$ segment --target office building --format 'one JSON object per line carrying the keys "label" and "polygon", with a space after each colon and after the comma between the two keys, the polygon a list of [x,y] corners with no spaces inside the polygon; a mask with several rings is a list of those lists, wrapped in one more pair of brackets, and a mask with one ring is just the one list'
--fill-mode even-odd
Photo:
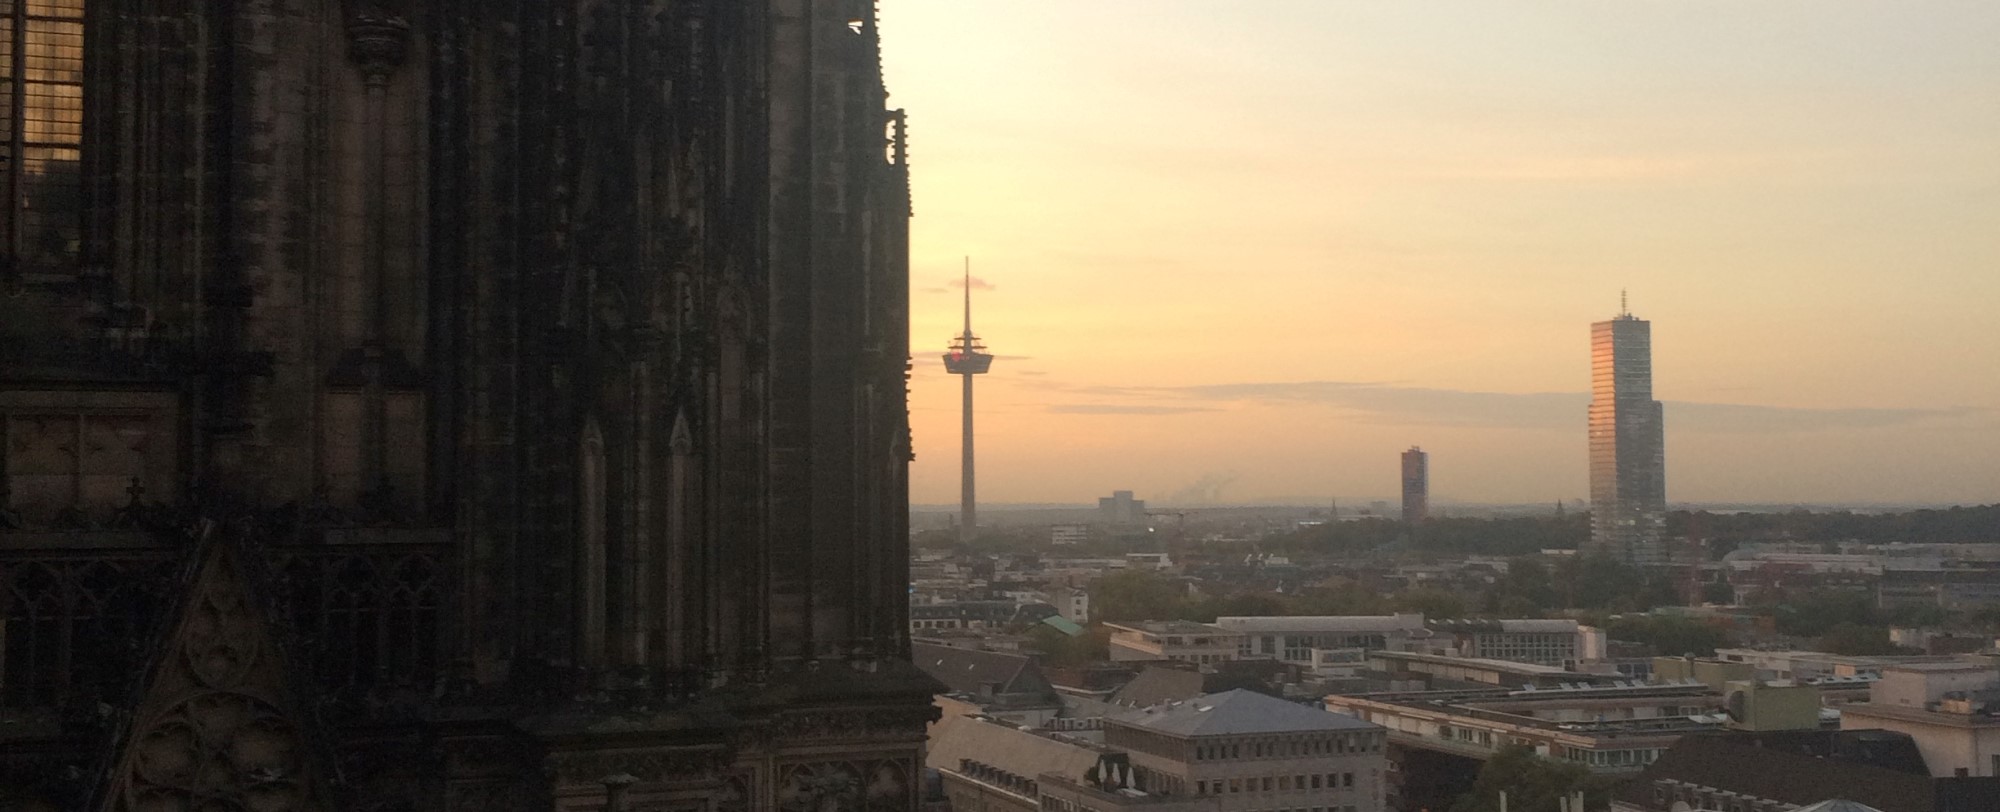
{"label": "office building", "polygon": [[1634,564],[1659,564],[1665,559],[1661,544],[1665,513],[1664,436],[1662,406],[1653,396],[1651,324],[1622,310],[1618,317],[1592,324],[1592,397],[1588,411],[1589,466],[1592,518],[1591,550]]}
{"label": "office building", "polygon": [[1134,492],[1127,490],[1118,490],[1108,497],[1100,497],[1098,501],[1098,522],[1107,525],[1131,525],[1147,523],[1146,501],[1134,499]]}
{"label": "office building", "polygon": [[1406,525],[1415,525],[1428,517],[1428,455],[1418,447],[1413,446],[1401,454],[1402,519]]}
{"label": "office building", "polygon": [[1386,762],[1384,728],[1348,716],[1240,689],[1107,717],[1103,723],[1104,744],[1129,755],[1134,788],[1157,795],[1211,797],[1217,810],[1311,809],[1316,807],[1344,812],[1380,812],[1385,808]]}
{"label": "office building", "polygon": [[1615,789],[1610,812],[1684,812],[1688,810],[1722,810],[1729,812],[1985,812],[2000,808],[2000,779],[1975,777],[1933,777],[1912,738],[1891,730],[1848,729],[1701,733],[1681,738],[1638,776]]}
{"label": "office building", "polygon": [[[1644,769],[1684,735],[1721,729],[1730,723],[1724,697],[1703,684],[1653,685],[1617,680],[1586,683],[1589,675],[1566,674],[1543,667],[1422,655],[1378,654],[1370,659],[1401,659],[1402,666],[1436,667],[1435,675],[1463,683],[1492,681],[1492,688],[1445,688],[1326,696],[1324,707],[1386,727],[1394,781],[1388,789],[1402,809],[1443,808],[1457,795],[1470,790],[1480,764],[1508,747],[1525,746],[1544,758],[1575,763],[1601,775],[1625,775]],[[1808,705],[1805,715],[1785,715],[1793,726],[1817,726],[1817,705]],[[1485,671],[1494,672],[1498,680],[1478,676]],[[1777,710],[1796,711],[1773,703]]]}
{"label": "office building", "polygon": [[48,0],[7,4],[6,138],[0,257],[0,808],[42,810],[502,810],[915,808],[935,682],[908,661],[907,219],[910,209],[901,112],[886,107],[874,4],[859,0],[779,2],[136,2]]}
{"label": "office building", "polygon": [[1916,663],[1883,667],[1880,679],[1871,686],[1870,701],[1843,706],[1841,720],[1842,729],[1879,729],[1902,733],[1914,740],[1933,777],[2000,777],[2000,673],[1990,659],[1952,663]]}
{"label": "office building", "polygon": [[1238,659],[1273,659],[1314,668],[1332,655],[1382,651],[1421,652],[1554,666],[1573,666],[1588,657],[1591,636],[1601,633],[1570,619],[1427,620],[1420,612],[1378,616],[1219,616],[1212,626],[1238,636]]}
{"label": "office building", "polygon": [[1387,767],[1383,728],[1346,716],[1244,690],[1232,690],[1103,717],[1095,729],[1023,725],[985,715],[948,715],[935,724],[926,762],[940,773],[954,809],[1000,812],[1117,810],[1235,812],[1282,809],[1315,812],[1383,812]]}
{"label": "office building", "polygon": [[1207,665],[1238,659],[1240,634],[1215,625],[1176,620],[1172,621],[1145,621],[1101,624],[1111,633],[1108,642],[1109,659],[1114,662],[1176,661],[1198,665]]}

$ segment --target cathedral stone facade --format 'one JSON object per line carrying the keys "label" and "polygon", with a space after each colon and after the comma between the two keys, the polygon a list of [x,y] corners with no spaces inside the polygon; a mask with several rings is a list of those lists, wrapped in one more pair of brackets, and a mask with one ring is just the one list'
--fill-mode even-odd
{"label": "cathedral stone facade", "polygon": [[0,0],[0,237],[0,810],[499,810],[907,810],[917,807],[932,683],[907,663],[907,175],[901,112],[887,107],[872,0]]}

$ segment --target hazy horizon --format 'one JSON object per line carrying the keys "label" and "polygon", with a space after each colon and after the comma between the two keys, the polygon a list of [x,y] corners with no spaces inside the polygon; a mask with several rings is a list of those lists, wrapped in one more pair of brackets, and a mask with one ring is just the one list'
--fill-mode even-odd
{"label": "hazy horizon", "polygon": [[1653,321],[1655,390],[1665,404],[1668,498],[1672,503],[1977,504],[2000,499],[2000,335],[1988,310],[2000,291],[2000,4],[1772,2],[1362,4],[1275,0],[1227,8],[1199,0],[1109,0],[1028,6],[999,0],[882,0],[890,106],[909,108],[915,211],[912,253],[914,503],[953,503],[958,491],[959,387],[937,360],[958,325],[960,258],[972,256],[976,329],[1000,357],[978,384],[981,502],[1084,503],[1119,488],[1162,503],[1191,492],[1240,503],[1275,495],[1395,493],[1398,452],[1417,444],[1430,453],[1432,493],[1473,503],[1550,503],[1587,494],[1584,420],[1590,323],[1615,315],[1624,288],[1635,315]]}

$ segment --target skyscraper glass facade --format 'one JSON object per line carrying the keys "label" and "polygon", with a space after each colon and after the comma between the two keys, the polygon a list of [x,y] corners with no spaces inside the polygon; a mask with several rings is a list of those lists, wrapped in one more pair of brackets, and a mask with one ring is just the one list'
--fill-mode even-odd
{"label": "skyscraper glass facade", "polygon": [[1427,454],[1417,447],[1413,447],[1403,453],[1401,458],[1402,474],[1402,511],[1404,523],[1417,524],[1428,517],[1428,485]]}
{"label": "skyscraper glass facade", "polygon": [[1653,398],[1650,323],[1627,314],[1592,325],[1592,399],[1589,409],[1590,479],[1592,507],[1592,548],[1630,563],[1643,564],[1660,563],[1665,556],[1661,547],[1665,507],[1663,417],[1661,404]]}

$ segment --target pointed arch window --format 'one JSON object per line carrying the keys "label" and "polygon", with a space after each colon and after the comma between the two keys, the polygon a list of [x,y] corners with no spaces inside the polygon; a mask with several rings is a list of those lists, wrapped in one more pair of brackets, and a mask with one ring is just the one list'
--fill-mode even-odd
{"label": "pointed arch window", "polygon": [[85,0],[0,0],[0,97],[6,101],[0,108],[0,184],[4,184],[5,211],[0,211],[6,254],[16,270],[28,273],[73,270],[79,253],[82,212],[80,166],[83,143],[84,41]]}

